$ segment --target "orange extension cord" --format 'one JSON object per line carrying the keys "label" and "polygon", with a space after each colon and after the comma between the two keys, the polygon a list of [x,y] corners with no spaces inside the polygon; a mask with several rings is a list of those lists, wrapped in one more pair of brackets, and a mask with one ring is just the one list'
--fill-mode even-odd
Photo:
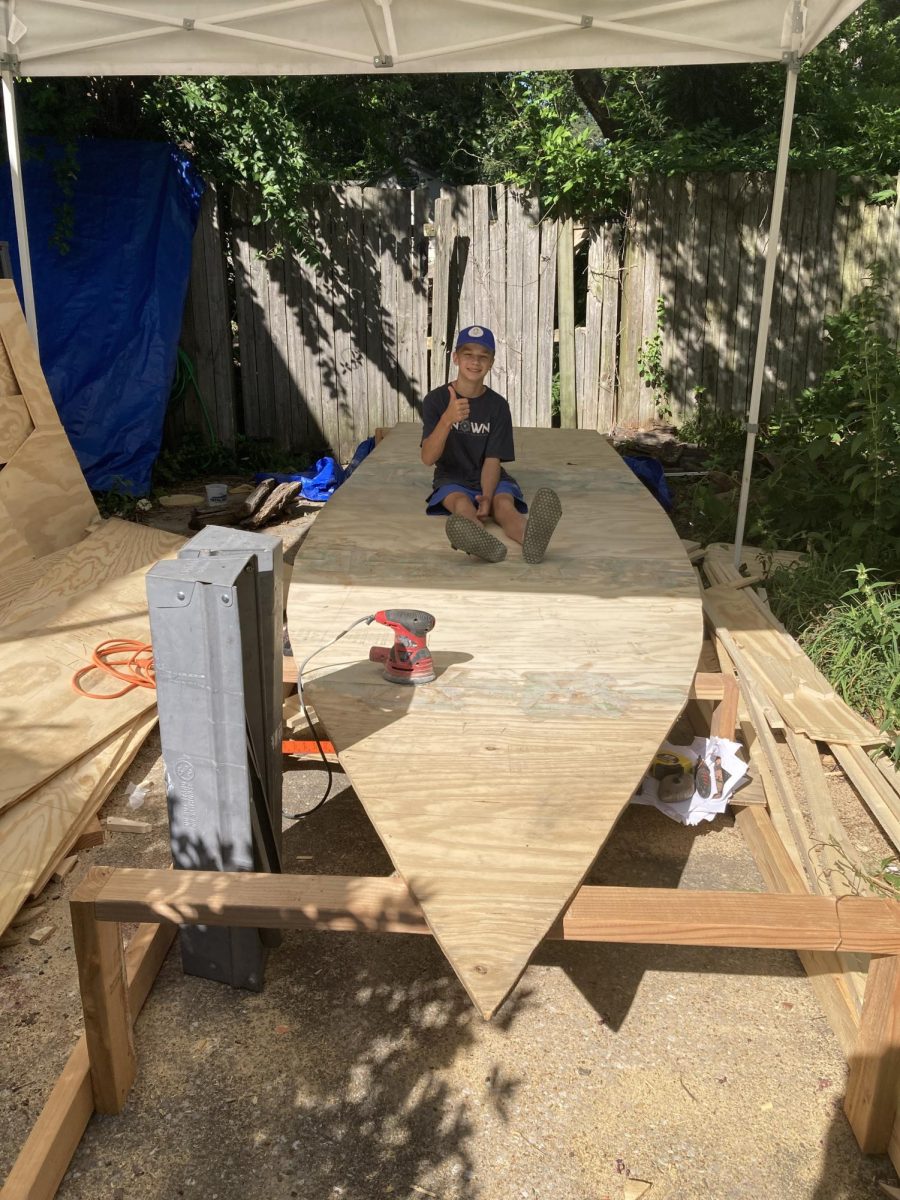
{"label": "orange extension cord", "polygon": [[[151,644],[129,639],[110,639],[97,645],[92,654],[90,664],[79,669],[73,676],[71,682],[73,689],[79,694],[89,698],[107,700],[118,698],[139,687],[155,689],[156,685],[154,663]],[[81,679],[94,669],[109,674],[127,684],[120,691],[108,693],[87,692],[81,685]],[[298,741],[286,740],[281,743],[283,754],[307,755],[335,753],[333,743],[326,741]]]}
{"label": "orange extension cord", "polygon": [[[139,687],[155,689],[156,685],[152,646],[132,639],[110,639],[97,645],[92,654],[90,664],[81,668],[73,675],[71,683],[74,690],[85,697],[103,700],[116,699]],[[124,682],[126,686],[117,692],[99,693],[86,691],[81,684],[82,678],[93,670],[98,670]]]}

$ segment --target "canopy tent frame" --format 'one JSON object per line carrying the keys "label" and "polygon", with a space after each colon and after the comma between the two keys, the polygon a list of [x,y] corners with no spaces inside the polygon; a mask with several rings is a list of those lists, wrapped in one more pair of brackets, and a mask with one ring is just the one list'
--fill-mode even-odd
{"label": "canopy tent frame", "polygon": [[[0,59],[7,140],[12,176],[16,230],[27,324],[37,345],[38,334],[28,237],[14,83],[15,74],[66,74],[51,62],[103,48],[141,42],[174,34],[205,34],[312,56],[313,62],[296,73],[320,73],[338,60],[353,72],[434,69],[429,65],[455,54],[497,50],[559,34],[581,39],[595,34],[623,34],[640,46],[645,42],[685,48],[683,62],[781,61],[787,71],[747,422],[734,551],[736,566],[741,561],[769,335],[798,73],[803,57],[862,1],[834,0],[820,5],[820,20],[810,29],[807,17],[812,0],[786,0],[777,48],[747,42],[739,43],[712,36],[636,22],[645,19],[677,17],[703,9],[731,7],[745,0],[664,0],[600,15],[540,7],[511,0],[454,0],[473,11],[533,19],[543,24],[461,42],[404,50],[392,9],[396,0],[359,0],[371,38],[371,52],[235,27],[235,22],[324,8],[334,0],[284,0],[216,13],[203,18],[183,16],[97,0],[30,0],[56,8],[140,24],[144,27],[52,44],[28,46],[28,25],[15,13],[16,0],[3,0],[7,16],[2,28],[3,54]],[[86,62],[76,73],[102,73]],[[592,66],[610,65],[601,51]],[[490,70],[514,69],[500,59]],[[540,50],[533,59],[533,66],[541,66]],[[149,66],[139,73],[159,73]],[[193,73],[226,73],[200,69]],[[579,66],[584,44],[579,42]]]}

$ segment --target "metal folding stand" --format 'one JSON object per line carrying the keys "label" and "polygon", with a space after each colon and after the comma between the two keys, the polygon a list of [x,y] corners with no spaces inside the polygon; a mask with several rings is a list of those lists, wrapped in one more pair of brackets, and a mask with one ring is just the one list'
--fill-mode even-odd
{"label": "metal folding stand", "polygon": [[[180,551],[178,559],[160,562],[146,576],[173,862],[176,869],[280,872],[281,845],[282,547],[279,538],[209,525]],[[278,931],[198,926],[179,933],[184,972],[256,991],[262,988],[266,949],[279,941]]]}

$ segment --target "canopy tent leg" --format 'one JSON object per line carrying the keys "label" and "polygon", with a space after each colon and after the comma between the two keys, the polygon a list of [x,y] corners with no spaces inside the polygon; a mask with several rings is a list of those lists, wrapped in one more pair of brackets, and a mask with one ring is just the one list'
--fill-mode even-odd
{"label": "canopy tent leg", "polygon": [[800,65],[799,59],[793,56],[787,63],[786,83],[767,249],[748,417],[747,430],[736,530],[734,538],[735,566],[739,567],[741,562],[755,444],[757,434],[760,404],[768,342],[776,265],[779,247],[784,195],[798,73]]}
{"label": "canopy tent leg", "polygon": [[8,151],[12,184],[16,230],[21,273],[24,305],[26,321],[36,349],[38,349],[38,337],[24,195],[13,72],[5,68],[1,71],[4,109]]}

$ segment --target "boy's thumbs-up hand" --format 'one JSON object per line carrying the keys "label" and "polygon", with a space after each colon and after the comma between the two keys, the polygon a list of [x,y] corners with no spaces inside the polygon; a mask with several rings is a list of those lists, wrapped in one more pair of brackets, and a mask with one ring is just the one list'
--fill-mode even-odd
{"label": "boy's thumbs-up hand", "polygon": [[460,397],[452,389],[450,399],[444,414],[444,417],[448,424],[452,425],[464,420],[468,419],[470,410],[469,401],[466,397]]}

